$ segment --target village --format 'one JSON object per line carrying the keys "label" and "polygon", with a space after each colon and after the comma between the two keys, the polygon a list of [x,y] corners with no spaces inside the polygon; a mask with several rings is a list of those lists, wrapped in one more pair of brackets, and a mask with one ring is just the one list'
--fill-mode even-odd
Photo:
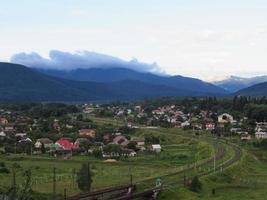
{"label": "village", "polygon": [[[229,113],[215,113],[210,110],[202,110],[187,112],[185,106],[167,105],[153,109],[145,109],[140,105],[118,105],[114,106],[87,104],[81,105],[75,105],[74,109],[48,119],[44,116],[31,117],[27,112],[20,112],[1,109],[0,114],[0,142],[1,146],[0,150],[2,154],[9,153],[22,153],[30,155],[46,154],[56,157],[66,159],[74,155],[92,155],[99,158],[110,158],[131,157],[143,152],[160,153],[161,149],[160,139],[155,137],[140,137],[132,136],[131,132],[138,128],[155,129],[162,127],[167,128],[175,128],[183,130],[192,130],[196,135],[203,131],[207,134],[215,135],[221,137],[235,137],[244,142],[251,141],[259,141],[267,138],[267,122],[263,121],[257,121],[252,125],[248,121],[250,120],[245,116],[237,120],[234,116]],[[106,124],[99,126],[92,120],[100,118],[111,119],[117,124]],[[43,107],[44,111],[47,108]]]}

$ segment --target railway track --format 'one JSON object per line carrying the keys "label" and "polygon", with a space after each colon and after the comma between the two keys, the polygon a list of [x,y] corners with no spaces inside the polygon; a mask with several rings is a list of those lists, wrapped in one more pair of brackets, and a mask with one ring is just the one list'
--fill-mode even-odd
{"label": "railway track", "polygon": [[[152,197],[156,194],[163,190],[178,184],[183,184],[185,180],[183,176],[181,179],[180,175],[183,175],[197,168],[206,167],[211,165],[214,161],[214,156],[203,162],[196,165],[192,165],[189,167],[180,171],[171,173],[161,176],[161,178],[176,177],[177,175],[178,180],[164,183],[163,187],[154,188],[146,189],[143,191],[138,192],[134,192],[136,187],[137,186],[143,183],[151,182],[151,185],[155,179],[155,178],[146,179],[142,181],[136,182],[133,186],[132,184],[109,188],[89,193],[82,194],[66,199],[69,200],[96,200],[100,199],[115,200],[122,200],[135,199],[141,197]],[[238,161],[242,157],[242,152],[240,148],[234,144],[228,143],[227,145],[234,149],[234,156],[222,163],[216,166],[215,169],[204,172],[199,173],[194,176],[202,177],[209,175],[213,173],[221,170],[222,168],[225,169],[229,167]],[[226,152],[225,147],[219,147],[216,153],[215,157],[215,161],[220,161],[225,156]],[[187,181],[192,179],[193,176],[188,176]],[[227,143],[226,141],[220,140],[222,142]]]}
{"label": "railway track", "polygon": [[[190,180],[195,176],[201,177],[209,175],[213,173],[218,172],[231,166],[235,163],[239,161],[241,158],[242,154],[242,150],[237,146],[233,144],[227,144],[230,146],[234,149],[234,156],[232,157],[228,160],[220,164],[215,167],[215,172],[213,168],[213,170],[211,170],[204,172],[196,174],[197,175],[187,177],[187,181]],[[164,184],[164,188],[172,187],[173,185],[182,184],[184,183],[184,179],[181,179],[175,182],[169,182],[166,184]],[[202,167],[203,166],[206,164],[208,164],[208,162],[204,163],[203,163]],[[221,155],[218,155],[218,158],[222,158]],[[212,160],[209,160],[209,164],[211,161]],[[217,157],[216,160],[218,160]],[[201,166],[200,164],[199,166]]]}

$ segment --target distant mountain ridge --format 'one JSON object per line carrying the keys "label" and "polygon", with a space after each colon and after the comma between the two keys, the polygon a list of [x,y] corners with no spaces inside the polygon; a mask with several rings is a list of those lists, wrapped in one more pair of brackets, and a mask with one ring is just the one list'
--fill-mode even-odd
{"label": "distant mountain ridge", "polygon": [[[47,75],[22,65],[7,63],[0,63],[0,101],[29,101],[33,102],[52,101],[77,102],[98,101],[133,100],[169,96],[198,96],[215,95],[212,90],[204,92],[199,90],[189,90],[181,88],[180,89],[173,87],[159,84],[153,84],[136,80],[121,80],[110,82],[79,81],[70,80],[49,76]],[[197,83],[199,83],[198,79]]]}
{"label": "distant mountain ridge", "polygon": [[260,83],[244,89],[240,90],[233,95],[248,96],[257,96],[255,97],[267,96],[267,82],[263,82],[265,83]]}
{"label": "distant mountain ridge", "polygon": [[234,76],[230,76],[230,77],[226,79],[221,81],[213,82],[213,84],[222,88],[232,93],[236,92],[243,89],[260,83],[267,82],[267,76],[258,76],[250,78],[245,78]]}
{"label": "distant mountain ridge", "polygon": [[134,71],[133,69],[119,68],[113,67],[115,68],[91,68],[85,69],[65,70],[61,70],[45,69],[37,68],[37,70],[48,75],[62,78],[71,80],[82,81],[90,81],[106,83],[112,82],[123,81],[140,81],[144,83],[156,85],[162,85],[180,90],[191,91],[191,95],[195,96],[195,95],[224,95],[228,93],[225,90],[218,87],[209,83],[196,79],[187,77],[179,76],[156,75],[151,73],[146,72],[146,73]]}

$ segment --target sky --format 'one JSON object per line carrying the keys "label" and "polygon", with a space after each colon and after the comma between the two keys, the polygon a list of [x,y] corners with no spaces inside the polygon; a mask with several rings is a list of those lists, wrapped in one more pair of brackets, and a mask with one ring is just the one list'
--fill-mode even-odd
{"label": "sky", "polygon": [[116,57],[129,61],[135,58],[144,63],[156,63],[162,70],[168,74],[189,76],[209,80],[216,80],[231,75],[243,76],[247,77],[257,75],[267,75],[267,0],[261,0],[7,0],[0,0],[0,61],[9,61],[14,54],[22,52],[30,53],[35,52],[48,59],[50,50],[55,50],[72,53],[84,51],[95,52]]}

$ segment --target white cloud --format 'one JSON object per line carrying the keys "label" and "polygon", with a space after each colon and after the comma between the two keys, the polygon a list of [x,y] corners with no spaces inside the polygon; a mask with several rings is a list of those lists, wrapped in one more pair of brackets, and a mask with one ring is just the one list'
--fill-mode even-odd
{"label": "white cloud", "polygon": [[10,61],[14,63],[21,64],[25,65],[29,67],[47,69],[56,69],[71,70],[75,69],[100,68],[125,68],[132,69],[137,71],[146,72],[163,73],[163,72],[156,63],[148,64],[140,62],[134,58],[129,61],[127,61],[111,56],[94,52],[84,51],[77,51],[73,53],[69,52],[65,52],[56,50],[51,50],[49,54],[49,58],[45,58],[41,56],[36,52],[28,53],[19,53],[12,56]]}

